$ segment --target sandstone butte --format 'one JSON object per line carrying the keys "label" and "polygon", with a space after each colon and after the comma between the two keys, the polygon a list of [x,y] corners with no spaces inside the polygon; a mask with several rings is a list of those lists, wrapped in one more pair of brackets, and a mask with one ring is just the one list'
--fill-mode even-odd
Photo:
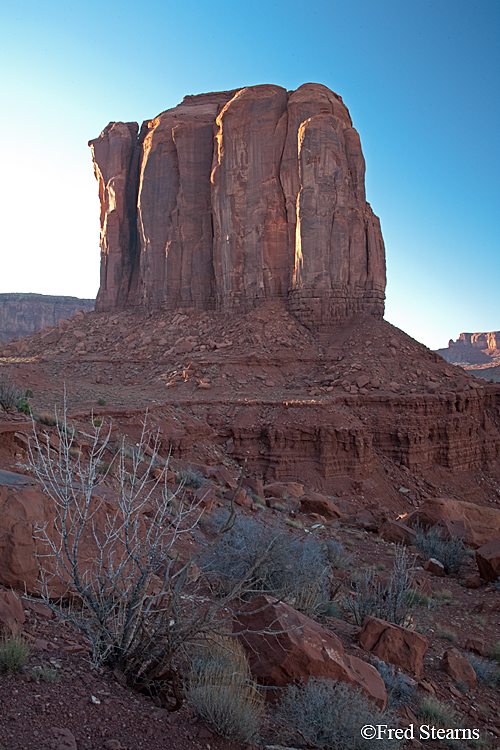
{"label": "sandstone butte", "polygon": [[385,251],[379,222],[365,198],[365,164],[357,131],[340,96],[320,84],[306,83],[293,92],[274,85],[259,85],[236,90],[184,97],[182,103],[138,127],[137,123],[111,122],[96,140],[90,140],[101,205],[101,284],[95,307],[99,311],[139,306],[148,308],[250,309],[264,300],[284,299],[290,312],[310,328],[321,329],[357,313],[383,317],[385,294]]}

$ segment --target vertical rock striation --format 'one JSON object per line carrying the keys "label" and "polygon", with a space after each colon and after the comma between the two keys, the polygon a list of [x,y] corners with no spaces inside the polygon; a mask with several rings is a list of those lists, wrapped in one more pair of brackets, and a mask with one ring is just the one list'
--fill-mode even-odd
{"label": "vertical rock striation", "polygon": [[153,309],[160,307],[249,308],[266,299],[283,298],[301,321],[312,328],[322,328],[356,313],[383,316],[385,283],[385,252],[379,222],[366,201],[364,187],[365,165],[358,134],[340,97],[320,84],[305,84],[292,93],[274,84],[249,87],[240,90],[185,97],[180,105],[143,124],[141,132],[135,123],[111,123],[91,145],[101,201],[101,285],[96,305],[99,311],[138,305]]}

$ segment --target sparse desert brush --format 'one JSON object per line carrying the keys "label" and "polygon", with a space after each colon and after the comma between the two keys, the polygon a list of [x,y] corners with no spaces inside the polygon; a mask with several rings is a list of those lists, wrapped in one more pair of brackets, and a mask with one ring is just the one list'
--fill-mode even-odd
{"label": "sparse desert brush", "polygon": [[35,416],[36,421],[40,422],[42,424],[49,426],[57,426],[57,418],[54,413],[46,412],[41,412]]}
{"label": "sparse desert brush", "polygon": [[439,529],[433,528],[425,531],[419,523],[415,527],[416,536],[414,544],[425,559],[435,558],[442,563],[447,574],[454,573],[458,573],[463,566],[466,555],[466,551],[462,539],[445,539]]}
{"label": "sparse desert brush", "polygon": [[284,523],[293,528],[300,529],[298,530],[303,530],[304,528],[303,524],[299,521],[298,520],[287,517],[284,519]]}
{"label": "sparse desert brush", "polygon": [[438,590],[434,592],[433,591],[432,597],[438,601],[442,601],[446,603],[451,603],[452,599],[452,592],[448,590]]}
{"label": "sparse desert brush", "polygon": [[200,715],[222,736],[237,742],[252,742],[258,738],[264,707],[264,701],[256,683],[252,680],[248,662],[244,650],[236,638],[219,636],[208,641],[205,647],[199,649],[194,659],[187,680],[187,697]]}
{"label": "sparse desert brush", "polygon": [[492,659],[495,659],[500,665],[500,641],[499,641],[494,644],[494,645],[490,653]]}
{"label": "sparse desert brush", "polygon": [[47,683],[54,684],[58,683],[60,680],[60,674],[58,670],[54,668],[47,665],[33,667],[30,673],[31,678],[36,682],[42,681]]}
{"label": "sparse desert brush", "polygon": [[422,701],[419,706],[417,713],[418,717],[427,723],[432,724],[438,727],[449,728],[453,727],[456,720],[456,716],[452,707],[432,696],[430,696]]}
{"label": "sparse desert brush", "polygon": [[491,660],[483,658],[473,653],[468,653],[466,656],[476,674],[478,683],[496,683],[500,684],[500,671],[496,663]]}
{"label": "sparse desert brush", "polygon": [[101,397],[97,399],[97,404],[100,406],[105,406],[106,404],[106,400],[103,398]]}
{"label": "sparse desert brush", "polygon": [[416,589],[411,589],[411,595],[416,606],[424,607],[429,609],[431,606],[431,599],[424,593]]}
{"label": "sparse desert brush", "polygon": [[92,421],[93,426],[95,427],[99,427],[101,426],[103,422],[102,418],[98,417],[94,417]]}
{"label": "sparse desert brush", "polygon": [[330,539],[326,541],[326,552],[328,560],[333,568],[340,569],[348,567],[352,561],[352,556],[347,553],[343,544],[335,539]]}
{"label": "sparse desert brush", "polygon": [[[311,677],[307,684],[289,685],[283,690],[276,708],[275,719],[279,727],[278,734],[280,741],[298,748],[321,748],[325,750],[371,750],[374,740],[362,738],[360,730],[363,726],[370,725],[385,724],[391,727],[398,727],[398,718],[389,711],[381,718],[379,710],[361,691],[345,683],[321,678]],[[399,747],[400,742],[396,740],[381,739],[375,742],[377,749],[388,750]]]}
{"label": "sparse desert brush", "polygon": [[206,485],[207,480],[201,472],[189,469],[184,469],[177,472],[178,481],[181,485],[196,489],[201,488],[205,483]]}
{"label": "sparse desert brush", "polygon": [[[203,561],[207,570],[217,581],[222,594],[231,589],[237,579],[247,578],[252,593],[266,593],[278,598],[282,598],[308,616],[314,616],[318,607],[330,599],[330,567],[326,545],[313,535],[290,538],[279,523],[267,527],[254,518],[239,515],[234,526],[221,542],[217,549]],[[215,515],[210,519],[216,533],[220,519]]]}
{"label": "sparse desert brush", "polygon": [[387,701],[389,706],[410,705],[414,702],[416,693],[414,684],[408,678],[404,673],[397,672],[393,666],[388,664],[381,660],[377,665],[377,669],[383,680],[386,687],[387,695]]}
{"label": "sparse desert brush", "polygon": [[444,639],[454,643],[458,642],[458,637],[456,632],[450,629],[442,627],[440,623],[436,623],[436,636]]}
{"label": "sparse desert brush", "polygon": [[410,554],[405,546],[400,545],[396,549],[393,570],[389,578],[383,584],[377,581],[373,568],[369,568],[362,572],[358,572],[357,579],[352,584],[353,591],[344,591],[341,600],[341,604],[351,615],[356,625],[361,626],[367,616],[373,616],[400,625],[406,625],[416,604],[413,583],[415,571],[415,556]]}
{"label": "sparse desert brush", "polygon": [[19,671],[26,665],[31,649],[30,645],[19,633],[11,636],[4,635],[0,640],[0,672],[6,672],[10,673]]}

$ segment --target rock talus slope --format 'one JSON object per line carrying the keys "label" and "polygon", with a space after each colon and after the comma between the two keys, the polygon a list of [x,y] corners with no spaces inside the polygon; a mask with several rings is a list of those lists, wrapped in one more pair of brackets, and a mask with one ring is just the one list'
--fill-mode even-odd
{"label": "rock talus slope", "polygon": [[274,84],[249,87],[240,90],[185,97],[181,104],[138,127],[137,123],[110,123],[91,145],[101,204],[101,285],[96,305],[99,311],[138,306],[149,308],[250,309],[264,300],[284,299],[288,307],[304,324],[317,329],[359,313],[383,316],[385,281],[385,254],[380,225],[365,198],[364,181],[365,166],[359,138],[341,98],[321,84],[305,84],[292,93]]}

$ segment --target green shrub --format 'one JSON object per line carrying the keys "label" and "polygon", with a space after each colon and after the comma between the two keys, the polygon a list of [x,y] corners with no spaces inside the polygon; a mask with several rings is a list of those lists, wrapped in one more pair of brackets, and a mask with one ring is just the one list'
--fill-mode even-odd
{"label": "green shrub", "polygon": [[25,639],[18,635],[14,635],[10,637],[4,636],[0,641],[0,672],[18,672],[26,665],[30,651],[30,645]]}
{"label": "green shrub", "polygon": [[32,408],[29,403],[29,399],[33,397],[33,391],[27,389],[23,394],[21,393],[16,397],[15,404],[17,411],[28,415],[32,415]]}
{"label": "green shrub", "polygon": [[283,691],[278,703],[275,717],[279,727],[278,733],[280,741],[301,748],[321,748],[325,750],[371,750],[374,745],[381,750],[389,750],[400,745],[398,740],[382,739],[378,740],[364,739],[361,735],[361,728],[366,725],[386,724],[390,727],[397,727],[397,718],[388,711],[382,718],[378,709],[361,691],[341,682],[320,678],[310,678],[306,685],[288,685]]}
{"label": "green shrub", "polygon": [[102,418],[98,417],[94,417],[92,421],[93,426],[95,427],[99,427],[101,426],[103,421]]}
{"label": "green shrub", "polygon": [[264,701],[256,685],[252,680],[247,659],[242,647],[236,639],[220,637],[207,645],[205,649],[200,651],[194,660],[192,669],[188,677],[187,697],[197,711],[220,735],[234,741],[251,742],[258,738],[264,707]]}
{"label": "green shrub", "polygon": [[106,400],[104,398],[100,397],[99,399],[98,397],[97,404],[100,406],[105,406],[106,404]]}

